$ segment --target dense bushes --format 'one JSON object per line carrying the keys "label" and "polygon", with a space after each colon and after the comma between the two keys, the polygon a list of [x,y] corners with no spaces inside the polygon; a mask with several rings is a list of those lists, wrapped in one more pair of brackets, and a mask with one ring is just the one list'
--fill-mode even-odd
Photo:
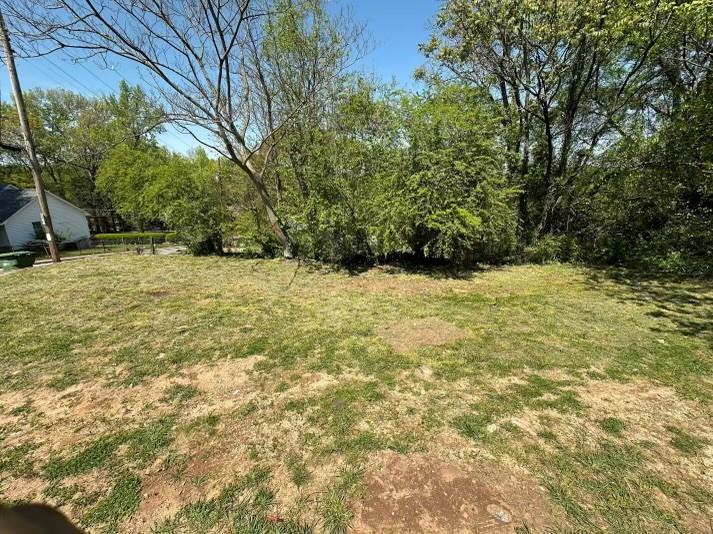
{"label": "dense bushes", "polygon": [[446,86],[425,97],[412,97],[403,104],[402,126],[407,146],[390,180],[378,231],[383,252],[409,252],[422,257],[443,259],[461,263],[476,261],[504,261],[515,250],[517,225],[515,202],[516,190],[510,186],[503,172],[504,165],[498,118],[483,104],[486,100],[475,91],[459,86]]}
{"label": "dense bushes", "polygon": [[[571,191],[555,200],[556,210],[569,210],[566,222],[558,231],[528,226],[521,213],[525,182],[542,169],[533,165],[528,178],[508,171],[507,126],[487,95],[462,85],[432,84],[428,92],[417,96],[376,88],[364,82],[347,89],[321,121],[295,124],[275,149],[266,179],[297,256],[327,261],[347,262],[407,256],[460,263],[522,261],[538,263],[583,261],[687,273],[711,272],[713,248],[713,146],[709,132],[713,130],[713,92],[709,81],[680,101],[670,121],[654,135],[639,134],[617,141],[581,172]],[[178,231],[176,236],[195,253],[220,253],[225,249],[272,255],[281,252],[261,205],[245,176],[231,164],[222,168],[201,151],[188,158],[155,147],[136,149],[121,147],[110,154],[100,172],[98,184],[125,218],[137,222],[159,220]],[[97,236],[116,239],[129,235]],[[149,232],[131,236],[150,238]]]}
{"label": "dense bushes", "polygon": [[298,254],[328,261],[370,260],[404,254],[463,263],[478,261],[504,261],[514,252],[517,240],[516,189],[508,181],[503,171],[504,154],[499,117],[491,110],[484,95],[461,86],[436,86],[427,95],[415,96],[377,90],[362,83],[354,91],[342,96],[339,106],[330,117],[331,129],[296,130],[282,147],[275,171],[286,185],[279,205]]}
{"label": "dense bushes", "polygon": [[[296,124],[275,150],[267,179],[277,198],[276,204],[297,256],[327,261],[346,262],[408,256],[460,263],[522,261],[538,263],[582,261],[632,266],[649,270],[696,273],[710,271],[713,246],[711,157],[713,150],[708,132],[713,131],[711,92],[706,85],[683,100],[671,122],[655,135],[640,135],[620,140],[583,171],[568,199],[570,214],[565,228],[556,232],[528,228],[521,216],[523,177],[508,172],[507,130],[498,111],[482,92],[460,85],[435,84],[423,95],[409,95],[360,84],[344,93],[322,123]],[[99,175],[99,184],[126,218],[133,220],[160,220],[177,231],[177,236],[195,253],[220,253],[225,249],[271,255],[281,252],[259,202],[245,176],[229,164],[220,171],[216,162],[200,152],[188,159],[154,147],[140,155],[125,146],[111,154]],[[132,236],[150,238],[150,232]],[[130,237],[118,234],[106,238]]]}
{"label": "dense bushes", "polygon": [[522,253],[522,260],[526,262],[537,263],[541,264],[559,262],[572,262],[580,259],[580,251],[578,242],[574,237],[565,235],[545,235],[525,247]]}
{"label": "dense bushes", "polygon": [[646,136],[642,135],[622,141],[605,156],[599,166],[590,170],[594,186],[592,192],[582,193],[579,217],[580,237],[589,260],[637,267],[642,269],[686,273],[713,273],[713,123],[713,77],[680,101],[671,119],[656,135]]}

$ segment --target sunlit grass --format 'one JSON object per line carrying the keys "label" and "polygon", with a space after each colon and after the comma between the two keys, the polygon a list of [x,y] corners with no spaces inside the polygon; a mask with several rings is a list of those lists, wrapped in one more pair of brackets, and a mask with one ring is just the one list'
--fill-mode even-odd
{"label": "sunlit grass", "polygon": [[[156,482],[189,488],[190,497],[153,525],[159,531],[193,531],[219,528],[242,532],[311,531],[342,532],[353,523],[362,478],[379,452],[457,455],[467,462],[467,450],[439,450],[434,444],[439,434],[456,433],[476,452],[529,473],[541,483],[564,518],[556,527],[586,530],[605,528],[645,532],[687,528],[687,513],[710,513],[710,491],[701,475],[710,452],[713,349],[713,285],[703,282],[648,279],[621,271],[602,271],[561,265],[512,267],[471,271],[428,270],[412,271],[390,267],[354,272],[293,262],[228,258],[142,257],[123,255],[78,261],[0,276],[0,323],[4,325],[0,389],[0,495],[15,501],[26,480],[39,480],[37,497],[59,505],[89,530],[121,530],[145,513],[144,485]],[[399,353],[382,333],[384,324],[437,324],[436,319],[454,326],[463,335],[437,346],[415,344]],[[642,399],[635,391],[626,398],[591,393],[626,383],[655,393]],[[239,381],[228,363],[254,361]],[[654,402],[665,393],[672,403],[665,415]],[[633,417],[629,402],[639,402]]]}

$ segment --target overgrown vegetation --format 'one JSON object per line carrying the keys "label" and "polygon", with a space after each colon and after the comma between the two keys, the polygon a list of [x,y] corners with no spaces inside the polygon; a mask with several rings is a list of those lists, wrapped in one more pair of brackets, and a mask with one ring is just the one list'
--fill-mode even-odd
{"label": "overgrown vegetation", "polygon": [[[208,78],[193,81],[202,91],[188,91],[182,83],[157,86],[166,102],[152,102],[140,88],[121,85],[119,96],[95,101],[65,92],[37,92],[28,94],[50,187],[85,205],[111,207],[138,228],[156,222],[175,229],[194,253],[221,253],[225,250],[271,255],[279,253],[335,262],[375,261],[403,256],[465,264],[475,263],[586,261],[681,273],[711,273],[713,199],[711,130],[713,126],[712,11],[707,1],[566,2],[448,0],[441,5],[430,40],[421,46],[427,62],[416,74],[420,84],[416,93],[383,84],[346,68],[364,51],[360,26],[327,9],[322,0],[268,1],[273,9],[253,14],[243,30],[261,41],[252,51],[229,49],[251,67],[251,77],[226,82],[221,61],[209,69],[192,64],[191,55],[173,54],[187,45],[174,29],[195,24],[180,11],[154,13],[151,3],[140,4],[166,31],[144,26],[140,29],[152,53],[172,53],[173,67],[138,54],[90,12],[72,23],[79,11],[37,3],[24,10],[9,6],[21,31],[62,19],[45,37],[54,45],[77,46],[76,33],[56,31],[80,23],[82,36],[98,49],[132,58],[160,78],[200,71]],[[186,157],[157,146],[152,129],[164,116],[159,104],[172,108],[181,121],[212,131],[217,140],[203,141],[223,154],[218,162],[200,150]],[[212,101],[197,109],[195,97],[213,93],[218,85],[232,100],[233,117],[214,110]],[[16,165],[4,168],[13,178],[25,172]],[[232,31],[208,20],[210,32]],[[119,3],[114,8],[132,10],[135,5]]]}

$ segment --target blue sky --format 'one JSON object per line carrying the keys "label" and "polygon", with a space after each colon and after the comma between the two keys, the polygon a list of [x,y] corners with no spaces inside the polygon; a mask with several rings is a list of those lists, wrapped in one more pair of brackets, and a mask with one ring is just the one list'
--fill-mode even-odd
{"label": "blue sky", "polygon": [[431,23],[441,2],[437,0],[356,0],[350,3],[344,2],[343,5],[351,5],[357,18],[366,24],[373,46],[371,54],[362,61],[362,69],[376,73],[384,81],[389,82],[393,77],[400,85],[411,86],[411,77],[415,69],[423,64],[424,59],[418,50],[419,43],[424,42],[429,36]]}
{"label": "blue sky", "polygon": [[[369,55],[364,58],[357,67],[387,82],[394,80],[401,86],[413,87],[412,72],[425,61],[418,50],[418,44],[426,40],[429,34],[430,25],[440,4],[441,0],[331,0],[336,8],[350,6],[357,20],[366,24],[372,46]],[[104,95],[113,92],[122,78],[131,83],[141,83],[140,73],[131,65],[123,62],[116,71],[104,69],[91,62],[75,64],[65,55],[58,53],[45,58],[18,61],[18,69],[23,89],[61,87],[90,96]],[[184,152],[197,145],[192,138],[170,130],[161,136],[161,141],[174,150]],[[6,71],[3,66],[0,73],[0,88],[2,100],[10,101],[10,89]]]}

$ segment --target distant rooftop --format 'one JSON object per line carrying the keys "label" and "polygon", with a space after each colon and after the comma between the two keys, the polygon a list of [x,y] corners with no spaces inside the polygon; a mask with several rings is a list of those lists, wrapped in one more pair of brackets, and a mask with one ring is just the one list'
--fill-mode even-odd
{"label": "distant rooftop", "polygon": [[10,184],[0,184],[0,225],[8,219],[16,212],[31,201],[35,196],[35,191],[30,189],[22,189]]}

